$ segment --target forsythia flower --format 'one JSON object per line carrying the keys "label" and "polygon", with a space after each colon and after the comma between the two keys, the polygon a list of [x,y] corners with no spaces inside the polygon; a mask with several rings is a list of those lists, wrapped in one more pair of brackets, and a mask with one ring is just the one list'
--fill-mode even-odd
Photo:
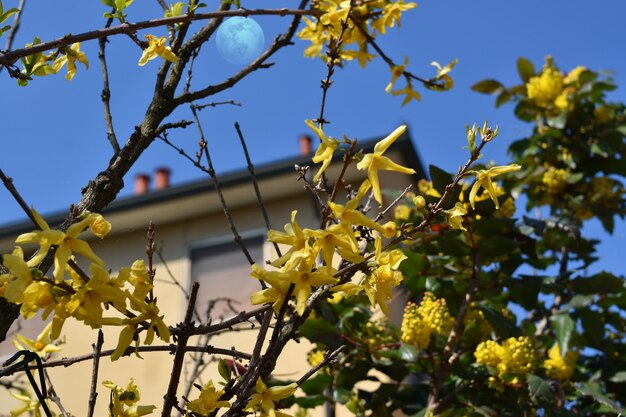
{"label": "forsythia flower", "polygon": [[263,413],[271,417],[276,417],[278,414],[275,409],[275,402],[276,402],[289,397],[294,393],[298,386],[295,382],[285,386],[275,386],[268,388],[264,382],[259,378],[256,383],[256,393],[252,395],[250,400],[246,407],[248,411],[260,408]]}
{"label": "forsythia flower", "polygon": [[66,79],[71,82],[76,72],[76,61],[77,61],[85,65],[86,69],[88,69],[89,65],[88,61],[84,52],[80,51],[80,44],[78,42],[71,45],[71,47],[62,49],[62,55],[55,60],[52,67],[56,73],[67,63],[67,70]]}
{"label": "forsythia flower", "polygon": [[432,182],[424,179],[420,179],[417,184],[419,192],[424,195],[433,197],[437,198],[441,198],[442,197],[440,193],[434,188]]}
{"label": "forsythia flower", "polygon": [[[510,338],[504,341],[501,345],[494,341],[489,340],[479,344],[474,353],[477,363],[490,366],[496,369],[499,377],[501,378],[508,373],[518,373],[526,375],[533,372],[536,366],[537,358],[533,343],[529,337],[522,336],[518,338]],[[512,383],[519,382],[515,378]]]}
{"label": "forsythia flower", "polygon": [[389,158],[382,155],[406,130],[406,126],[402,125],[396,129],[384,139],[380,141],[375,145],[373,153],[364,155],[363,159],[357,165],[357,169],[362,170],[367,170],[369,179],[374,193],[375,200],[382,206],[382,195],[378,175],[378,170],[389,170],[407,174],[415,174],[415,170],[400,165],[394,162]]}
{"label": "forsythia flower", "polygon": [[20,334],[15,335],[17,340],[13,340],[13,343],[18,350],[29,350],[36,353],[43,358],[49,353],[60,351],[60,347],[52,343],[50,336],[50,331],[52,327],[52,323],[48,323],[42,332],[38,335],[36,339],[30,339]]}
{"label": "forsythia flower", "polygon": [[111,402],[108,408],[109,412],[108,417],[140,417],[151,413],[157,408],[153,405],[137,405],[137,403],[140,399],[140,393],[138,388],[133,379],[131,378],[128,384],[125,388],[117,385],[111,381],[103,381],[103,385],[111,390],[112,394],[111,398]]}
{"label": "forsythia flower", "polygon": [[469,201],[473,209],[475,208],[475,204],[477,193],[481,186],[484,187],[485,191],[489,194],[497,209],[499,209],[499,205],[497,197],[497,193],[491,180],[491,178],[502,174],[516,171],[521,169],[521,166],[517,164],[513,164],[505,166],[498,166],[490,168],[486,170],[480,170],[476,172],[476,180],[470,191],[469,197]]}
{"label": "forsythia flower", "polygon": [[166,41],[165,36],[158,38],[152,35],[145,35],[144,38],[148,40],[149,46],[145,49],[144,49],[141,57],[138,63],[139,66],[143,66],[149,61],[159,56],[166,60],[170,62],[177,62],[179,59],[173,52],[170,47],[165,45]]}
{"label": "forsythia flower", "polygon": [[408,56],[405,56],[404,62],[403,65],[395,66],[391,66],[390,70],[392,74],[392,78],[388,85],[386,87],[384,92],[389,93],[392,89],[396,82],[399,77],[403,75],[405,70],[408,65]]}
{"label": "forsythia flower", "polygon": [[426,349],[433,334],[445,335],[450,332],[453,324],[453,320],[449,313],[445,299],[436,299],[432,293],[426,292],[419,306],[413,303],[409,302],[405,308],[404,314],[401,327],[401,340],[405,343],[414,345],[422,349]]}
{"label": "forsythia flower", "polygon": [[389,252],[382,252],[382,241],[380,237],[376,237],[375,244],[375,267],[366,279],[363,288],[372,306],[379,305],[384,314],[388,314],[388,309],[387,302],[392,299],[392,289],[401,283],[403,279],[402,273],[397,270],[404,259],[408,258],[401,251],[396,249]]}
{"label": "forsythia flower", "polygon": [[452,229],[458,229],[466,231],[467,230],[463,225],[463,216],[467,214],[467,211],[462,203],[457,202],[453,208],[449,210],[443,210],[448,216],[448,223]]}
{"label": "forsythia flower", "polygon": [[408,221],[410,217],[411,213],[411,209],[407,205],[401,204],[403,205],[398,205],[395,207],[394,216],[396,220],[401,221]]}
{"label": "forsythia flower", "polygon": [[65,269],[68,262],[73,253],[77,253],[89,259],[96,264],[103,266],[104,262],[94,253],[86,241],[77,238],[93,221],[98,219],[99,214],[88,213],[81,221],[72,225],[64,232],[57,230],[51,230],[45,221],[33,210],[33,214],[42,230],[23,234],[16,239],[15,243],[37,243],[41,246],[38,252],[29,262],[29,266],[37,264],[43,260],[47,254],[51,246],[57,246],[54,259],[54,269],[53,274],[57,283],[63,281]]}
{"label": "forsythia flower", "polygon": [[530,78],[526,86],[528,98],[533,100],[538,106],[547,108],[553,105],[555,100],[562,94],[564,87],[564,76],[556,69],[549,66],[544,69],[540,75]]}
{"label": "forsythia flower", "polygon": [[218,408],[229,407],[230,403],[227,401],[219,401],[219,398],[224,394],[224,390],[216,390],[212,381],[210,381],[202,387],[200,395],[198,399],[188,402],[186,406],[188,416],[190,411],[200,415],[205,416],[212,412]]}
{"label": "forsythia flower", "polygon": [[559,344],[555,343],[548,351],[548,359],[545,359],[543,363],[547,375],[552,378],[559,380],[566,380],[571,377],[575,369],[575,364],[579,356],[579,353],[574,351],[568,351],[563,357],[561,354]]}
{"label": "forsythia flower", "polygon": [[314,123],[310,120],[305,120],[305,122],[317,135],[320,138],[321,142],[312,159],[314,163],[322,162],[322,165],[314,177],[312,181],[317,182],[321,175],[326,170],[333,158],[334,152],[339,145],[339,141],[336,139],[327,137],[321,128],[314,125]]}
{"label": "forsythia flower", "polygon": [[22,402],[22,405],[15,409],[10,411],[10,417],[17,417],[25,413],[30,412],[29,416],[37,417],[41,417],[40,404],[39,400],[35,399],[33,400],[27,392],[19,393],[10,391],[10,393],[13,397]]}

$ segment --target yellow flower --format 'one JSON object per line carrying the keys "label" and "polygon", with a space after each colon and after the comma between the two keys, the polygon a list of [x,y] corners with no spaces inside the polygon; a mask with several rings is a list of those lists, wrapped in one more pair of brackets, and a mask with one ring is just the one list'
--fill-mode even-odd
{"label": "yellow flower", "polygon": [[397,66],[391,66],[390,70],[392,74],[392,78],[391,80],[385,89],[385,92],[388,93],[391,91],[395,83],[400,76],[403,75],[405,70],[408,65],[408,56],[405,56],[405,57],[403,65]]}
{"label": "yellow flower", "polygon": [[306,307],[306,302],[312,291],[312,287],[337,283],[337,279],[330,274],[319,270],[312,271],[312,265],[302,265],[303,269],[299,270],[279,271],[267,271],[261,268],[253,268],[253,276],[268,282],[272,285],[271,280],[278,280],[295,284],[293,293],[296,298],[296,309],[299,315],[303,314]]}
{"label": "yellow flower", "polygon": [[561,354],[559,344],[555,343],[548,351],[548,359],[545,359],[543,363],[547,375],[552,378],[559,380],[566,380],[570,378],[574,371],[576,362],[579,356],[579,353],[574,351],[568,351],[563,357]]}
{"label": "yellow flower", "polygon": [[382,226],[371,219],[357,209],[360,201],[371,188],[371,184],[369,180],[365,180],[361,185],[355,197],[347,202],[345,206],[332,202],[327,203],[331,209],[334,218],[340,220],[339,225],[345,234],[350,240],[353,252],[358,252],[358,246],[353,226],[360,225],[375,230],[384,235],[386,231]]}
{"label": "yellow flower", "polygon": [[[526,375],[533,372],[536,366],[537,359],[535,349],[531,338],[524,336],[517,338],[510,338],[506,340],[501,344],[490,340],[480,343],[477,347],[474,354],[477,363],[490,366],[496,369],[499,377],[501,378],[508,373],[517,373]],[[513,383],[517,382],[514,378]]]}
{"label": "yellow flower", "polygon": [[145,49],[144,49],[141,57],[138,63],[139,66],[143,66],[149,61],[156,58],[157,56],[161,56],[164,59],[170,62],[177,62],[179,59],[173,52],[170,47],[165,45],[166,41],[165,36],[158,38],[152,35],[145,35],[144,38],[148,40],[149,46]]}
{"label": "yellow flower", "polygon": [[567,179],[569,175],[568,170],[564,169],[558,169],[554,167],[550,166],[544,173],[542,177],[542,183],[545,185],[547,194],[555,195],[560,194],[567,185]]}
{"label": "yellow flower", "polygon": [[72,44],[70,48],[65,48],[60,51],[62,55],[55,60],[52,67],[56,73],[67,63],[67,69],[66,80],[71,81],[75,75],[76,71],[76,61],[77,61],[85,65],[86,69],[88,69],[89,65],[88,61],[84,52],[80,51],[80,43],[76,43]]}
{"label": "yellow flower", "polygon": [[403,276],[401,272],[397,271],[401,262],[407,257],[401,251],[396,249],[389,252],[382,252],[382,241],[380,237],[376,237],[375,244],[375,267],[369,275],[364,283],[363,288],[372,306],[379,305],[384,314],[388,313],[388,303],[393,297],[393,288],[399,285],[403,281]]}
{"label": "yellow flower", "polygon": [[20,334],[15,335],[17,340],[13,340],[13,343],[18,350],[29,350],[36,353],[42,358],[50,353],[60,351],[60,347],[52,343],[53,342],[50,338],[50,331],[52,327],[51,321],[38,336],[36,339],[30,339]]}
{"label": "yellow flower", "polygon": [[396,220],[401,221],[408,221],[410,217],[411,213],[411,209],[407,205],[403,204],[396,206],[394,212],[394,216]]}
{"label": "yellow flower", "polygon": [[401,105],[401,106],[405,106],[412,100],[421,101],[421,96],[418,92],[414,90],[411,83],[407,83],[404,89],[390,91],[393,96],[405,95],[405,97]]}
{"label": "yellow flower", "polygon": [[451,331],[454,321],[454,319],[450,316],[445,299],[436,299],[433,293],[426,292],[419,306],[413,303],[409,302],[405,308],[401,329],[401,340],[405,343],[414,345],[422,349],[426,349],[433,334],[446,335]]}
{"label": "yellow flower", "polygon": [[420,179],[418,182],[418,189],[421,194],[437,198],[441,198],[442,197],[440,193],[434,188],[432,182],[424,179]]}
{"label": "yellow flower", "polygon": [[393,28],[397,22],[400,27],[400,21],[401,13],[407,10],[417,7],[417,3],[405,3],[404,0],[399,0],[399,1],[387,3],[384,7],[381,16],[372,22],[372,27],[381,34],[385,34],[387,28]]}
{"label": "yellow flower", "polygon": [[153,405],[139,405],[135,404],[140,400],[140,395],[139,390],[132,377],[126,388],[122,388],[111,381],[103,381],[103,385],[111,390],[112,394],[111,398],[111,402],[108,408],[109,413],[108,414],[109,417],[138,417],[152,413],[157,408]]}
{"label": "yellow flower", "polygon": [[463,216],[467,214],[467,211],[462,203],[457,202],[453,208],[449,210],[443,210],[448,216],[448,223],[452,229],[458,229],[466,231],[467,230],[463,225]]}
{"label": "yellow flower", "polygon": [[203,416],[207,415],[217,409],[224,407],[229,407],[230,403],[227,401],[219,401],[219,398],[224,394],[224,390],[217,391],[212,381],[210,381],[202,387],[200,395],[197,399],[187,403],[186,407],[188,416],[190,411]]}
{"label": "yellow flower", "polygon": [[502,174],[516,171],[521,169],[521,166],[517,164],[513,164],[505,166],[498,166],[490,168],[486,170],[480,170],[476,172],[476,180],[470,191],[469,197],[469,201],[473,209],[475,208],[475,202],[478,190],[482,186],[492,199],[497,209],[499,209],[499,205],[497,197],[498,195],[491,180],[491,178]]}
{"label": "yellow flower", "polygon": [[28,264],[23,258],[23,250],[19,247],[16,246],[12,254],[5,254],[0,259],[2,263],[8,270],[9,274],[3,275],[3,278],[6,279],[6,283],[3,296],[9,301],[16,304],[19,304],[23,302],[23,295],[26,289],[33,281],[33,273],[37,273],[38,270],[31,270]]}
{"label": "yellow flower", "polygon": [[363,257],[357,252],[353,251],[350,240],[340,225],[332,224],[325,230],[320,230],[304,229],[305,235],[315,238],[313,245],[313,249],[315,253],[321,253],[323,259],[326,267],[326,274],[332,274],[332,262],[336,249],[342,258],[350,262],[357,263],[363,261]]}
{"label": "yellow flower", "polygon": [[321,128],[316,126],[312,121],[307,119],[305,122],[317,135],[320,138],[321,142],[312,159],[313,163],[318,163],[322,162],[322,165],[313,178],[314,183],[318,181],[322,174],[327,168],[332,160],[335,150],[339,145],[339,141],[336,139],[327,137]]}
{"label": "yellow flower", "polygon": [[375,145],[373,153],[364,155],[363,159],[357,164],[357,169],[362,170],[367,170],[369,179],[374,193],[375,200],[382,206],[382,195],[378,175],[378,170],[389,170],[407,174],[415,174],[415,170],[400,165],[394,162],[389,158],[382,155],[406,130],[406,126],[402,125],[396,129],[384,139],[380,141]]}
{"label": "yellow flower", "polygon": [[251,276],[258,279],[266,282],[270,287],[254,293],[250,296],[251,304],[255,305],[262,304],[271,304],[274,311],[278,313],[286,297],[290,283],[272,275],[265,274],[265,270],[257,264],[253,264],[252,269]]}
{"label": "yellow flower", "polygon": [[256,393],[252,395],[250,400],[246,407],[246,410],[261,409],[262,413],[271,417],[276,417],[277,413],[275,409],[275,402],[276,402],[289,397],[294,393],[298,386],[295,382],[285,386],[276,386],[268,388],[264,382],[259,378],[256,383]]}
{"label": "yellow flower", "polygon": [[291,211],[291,222],[284,226],[285,233],[274,230],[268,230],[268,240],[275,243],[292,246],[287,252],[270,264],[275,267],[283,267],[290,270],[295,268],[302,263],[312,263],[316,255],[310,249],[308,243],[308,238],[302,230],[296,220],[297,210]]}
{"label": "yellow flower", "polygon": [[54,259],[54,269],[53,274],[57,283],[63,281],[66,266],[73,253],[77,253],[89,259],[96,264],[103,266],[104,262],[94,253],[86,241],[77,238],[91,223],[99,214],[89,214],[79,222],[72,225],[64,232],[57,230],[51,230],[45,221],[33,210],[33,214],[38,218],[39,225],[43,230],[22,234],[16,239],[15,243],[38,243],[40,247],[39,251],[29,262],[30,265],[37,264],[43,260],[52,245],[57,246]]}
{"label": "yellow flower", "polygon": [[102,239],[104,237],[110,232],[111,228],[111,224],[103,218],[103,216],[99,214],[95,214],[92,218],[89,226],[92,232],[98,237]]}
{"label": "yellow flower", "polygon": [[19,393],[12,391],[9,392],[13,397],[22,402],[22,405],[15,409],[10,411],[10,417],[17,417],[25,413],[29,412],[29,416],[37,417],[41,417],[40,403],[38,399],[32,400],[29,394],[25,392]]}
{"label": "yellow flower", "polygon": [[546,108],[550,107],[563,91],[564,85],[564,76],[556,69],[549,66],[544,69],[540,75],[530,78],[526,86],[528,98],[534,101],[538,106]]}

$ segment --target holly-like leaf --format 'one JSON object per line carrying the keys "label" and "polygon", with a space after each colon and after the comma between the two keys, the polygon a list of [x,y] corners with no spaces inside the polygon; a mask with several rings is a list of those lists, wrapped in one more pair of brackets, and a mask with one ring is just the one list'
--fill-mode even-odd
{"label": "holly-like leaf", "polygon": [[555,398],[553,390],[549,382],[535,375],[528,375],[527,379],[528,387],[530,398],[534,404],[539,405],[550,405],[555,403]]}
{"label": "holly-like leaf", "polygon": [[616,402],[612,400],[602,393],[602,390],[599,384],[594,382],[587,382],[577,387],[580,394],[591,397],[596,401],[608,407],[613,410],[613,411],[622,415],[626,414],[626,410],[622,409]]}
{"label": "holly-like leaf", "polygon": [[535,75],[535,70],[534,66],[531,61],[521,56],[517,61],[517,67],[518,73],[523,82],[526,83]]}
{"label": "holly-like leaf", "polygon": [[557,339],[561,353],[561,355],[565,355],[569,351],[572,339],[574,334],[575,328],[575,322],[568,314],[560,313],[559,314],[553,315],[550,319],[551,324],[556,334]]}
{"label": "holly-like leaf", "polygon": [[497,93],[505,87],[499,81],[492,79],[485,79],[473,85],[471,89],[476,92],[486,94],[490,94]]}

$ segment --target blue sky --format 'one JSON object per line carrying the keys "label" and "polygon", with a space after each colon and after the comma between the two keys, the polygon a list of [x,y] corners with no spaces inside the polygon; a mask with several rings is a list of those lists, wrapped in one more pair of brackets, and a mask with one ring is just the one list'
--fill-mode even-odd
{"label": "blue sky", "polygon": [[[581,64],[596,70],[613,70],[618,85],[626,87],[626,30],[623,25],[626,3],[620,0],[597,1],[563,0],[513,2],[497,0],[455,1],[425,0],[403,16],[402,26],[379,40],[385,51],[399,63],[409,55],[411,72],[428,77],[434,74],[433,60],[445,64],[458,57],[459,62],[452,74],[456,87],[448,93],[423,92],[423,101],[400,107],[401,99],[385,94],[384,89],[390,78],[388,67],[378,59],[363,70],[354,62],[337,72],[329,94],[326,116],[332,123],[325,129],[330,135],[366,139],[388,134],[400,124],[406,124],[424,163],[453,171],[466,159],[464,125],[486,120],[500,126],[501,134],[485,151],[486,159],[507,164],[506,147],[513,140],[529,133],[532,127],[513,119],[511,105],[495,110],[492,97],[470,92],[470,86],[483,78],[496,78],[509,85],[518,82],[515,66],[516,59],[523,55],[540,67],[545,56],[551,54],[564,71]],[[80,199],[80,189],[105,166],[113,153],[107,141],[100,98],[101,79],[96,42],[81,45],[91,62],[88,72],[81,65],[72,83],[59,76],[35,79],[27,88],[21,88],[3,72],[0,76],[2,125],[0,166],[13,180],[27,202],[43,213],[61,210]],[[325,75],[325,66],[320,60],[304,59],[302,53],[307,44],[300,41],[275,55],[273,68],[257,71],[234,88],[202,102],[234,99],[243,105],[204,110],[201,115],[218,173],[244,168],[245,162],[232,124],[240,122],[254,162],[258,164],[297,154],[297,136],[308,131],[303,120],[318,115],[321,96],[319,82]],[[142,117],[150,98],[158,59],[142,67],[136,66],[142,51],[125,37],[117,35],[108,45],[113,116],[119,140],[123,142]],[[21,46],[37,35],[44,40],[103,27],[105,6],[97,1],[67,0],[51,2],[28,2],[15,46]],[[129,185],[120,196],[131,194],[133,175],[164,165],[172,167],[174,184],[199,178],[203,175],[162,143],[156,143],[141,158],[125,180]],[[202,51],[193,79],[196,86],[220,81],[240,68],[221,59],[212,40]],[[624,274],[621,258],[625,241],[626,225],[618,223],[613,237],[609,240],[597,225],[587,228],[592,235],[607,240],[601,247],[602,263],[597,266]],[[0,189],[0,225],[22,219],[23,215],[6,191]],[[136,1],[128,11],[130,22],[154,17],[158,12],[157,1]],[[260,16],[257,20],[265,31],[266,44],[289,23],[287,18]],[[170,138],[194,154],[197,138],[193,128],[171,134]],[[297,1],[243,1],[246,7],[293,7]],[[187,108],[175,113],[169,120],[192,119]],[[626,101],[623,87],[611,94],[614,101]],[[5,8],[16,6],[18,0],[3,0]],[[166,31],[157,29],[147,33],[162,36]]]}

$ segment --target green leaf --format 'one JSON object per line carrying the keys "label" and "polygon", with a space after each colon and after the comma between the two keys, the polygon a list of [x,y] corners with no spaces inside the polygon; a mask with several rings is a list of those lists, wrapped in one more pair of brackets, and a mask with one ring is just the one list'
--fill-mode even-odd
{"label": "green leaf", "polygon": [[220,359],[218,362],[218,371],[220,375],[226,382],[230,381],[231,375],[231,368],[228,363],[226,359]]}
{"label": "green leaf", "polygon": [[531,61],[521,56],[517,61],[517,67],[518,73],[523,82],[526,83],[535,75],[535,70],[534,66]]}
{"label": "green leaf", "polygon": [[513,96],[512,95],[509,91],[505,90],[502,90],[498,96],[497,96],[495,105],[497,109],[498,108],[509,101],[510,101]]}
{"label": "green leaf", "polygon": [[0,9],[0,23],[4,22],[6,20],[11,16],[16,13],[20,10],[16,8],[12,8],[3,13]]}
{"label": "green leaf", "polygon": [[556,334],[557,339],[561,353],[561,355],[565,355],[570,349],[570,345],[572,340],[575,329],[575,322],[568,314],[560,313],[559,314],[553,315],[550,319],[551,324]]}
{"label": "green leaf", "polygon": [[442,196],[445,191],[445,187],[453,181],[453,177],[448,173],[434,165],[429,165],[429,171],[433,186]]}
{"label": "green leaf", "polygon": [[324,404],[327,400],[326,396],[320,395],[308,395],[304,397],[299,397],[294,399],[294,402],[303,408],[313,408]]}
{"label": "green leaf", "polygon": [[501,312],[497,311],[491,307],[490,306],[478,306],[483,313],[486,319],[495,331],[497,335],[503,338],[507,338],[517,336],[517,330],[515,324],[506,318]]}
{"label": "green leaf", "polygon": [[477,246],[478,253],[485,259],[497,257],[509,254],[517,249],[518,243],[512,240],[501,236],[493,236],[486,239],[479,240]]}
{"label": "green leaf", "polygon": [[498,92],[505,87],[498,81],[493,79],[485,79],[473,85],[471,89],[476,92],[486,94],[490,94]]}
{"label": "green leaf", "polygon": [[341,338],[337,329],[327,321],[322,319],[308,319],[300,328],[300,334],[309,340],[314,343],[321,343],[332,348],[338,348],[341,344]]}
{"label": "green leaf", "polygon": [[626,371],[618,371],[620,372],[616,372],[610,379],[611,382],[616,383],[626,383]]}
{"label": "green leaf", "polygon": [[555,403],[555,398],[553,390],[549,382],[535,375],[530,374],[527,378],[529,392],[530,398],[534,404],[539,405],[551,405]]}
{"label": "green leaf", "polygon": [[587,382],[577,387],[580,394],[591,397],[596,401],[608,407],[617,413],[624,414],[626,413],[626,410],[622,409],[616,402],[610,399],[605,395],[602,392],[601,388],[599,384],[594,382]]}
{"label": "green leaf", "polygon": [[323,372],[321,372],[301,384],[300,387],[307,395],[312,395],[323,394],[326,389],[330,386],[333,380],[333,377]]}
{"label": "green leaf", "polygon": [[11,28],[11,26],[9,25],[7,25],[1,28],[0,29],[0,36]]}

